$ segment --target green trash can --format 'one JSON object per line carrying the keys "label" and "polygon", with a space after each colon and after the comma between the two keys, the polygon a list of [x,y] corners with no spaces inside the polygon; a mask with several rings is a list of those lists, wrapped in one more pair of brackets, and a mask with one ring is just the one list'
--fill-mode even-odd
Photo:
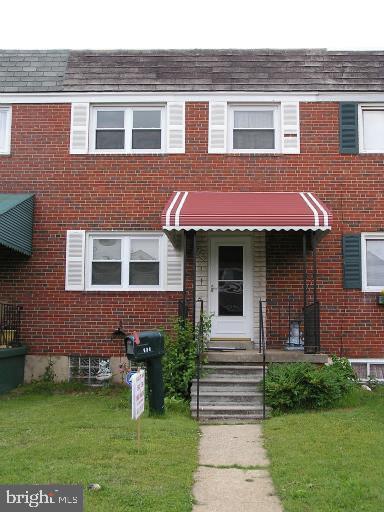
{"label": "green trash can", "polygon": [[158,331],[143,331],[138,334],[139,343],[135,342],[135,336],[130,335],[125,338],[125,347],[127,358],[131,361],[139,363],[146,362],[147,374],[148,390],[149,410],[150,414],[155,414],[159,415],[164,414],[164,385],[162,367],[162,357],[164,354],[164,337],[162,333]]}

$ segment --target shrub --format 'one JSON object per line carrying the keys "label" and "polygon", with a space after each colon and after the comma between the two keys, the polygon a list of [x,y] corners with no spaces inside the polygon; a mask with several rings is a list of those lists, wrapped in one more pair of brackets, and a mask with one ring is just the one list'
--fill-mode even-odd
{"label": "shrub", "polygon": [[266,402],[275,411],[283,411],[324,408],[333,406],[355,386],[355,378],[354,373],[347,359],[338,358],[334,357],[331,365],[318,366],[310,363],[303,363],[271,364],[266,375]]}
{"label": "shrub", "polygon": [[[194,338],[193,324],[188,320],[174,319],[171,332],[165,334],[165,355],[163,359],[163,368],[165,391],[166,396],[185,400],[189,398],[191,384],[196,372],[196,357],[197,349],[196,342]],[[202,339],[206,340],[211,327],[210,317],[204,317],[202,324]],[[196,333],[200,332],[196,326]]]}

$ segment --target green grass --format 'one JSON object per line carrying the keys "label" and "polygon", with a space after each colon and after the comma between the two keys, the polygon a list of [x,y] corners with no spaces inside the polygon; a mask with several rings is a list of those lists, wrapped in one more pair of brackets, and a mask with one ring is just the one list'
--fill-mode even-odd
{"label": "green grass", "polygon": [[273,480],[282,501],[285,512],[376,512],[384,509],[384,389],[380,388],[372,393],[360,389],[353,392],[344,402],[341,408],[324,411],[284,415],[273,418],[264,423],[265,442],[271,462],[270,468]]}
{"label": "green grass", "polygon": [[[163,418],[142,417],[142,442],[140,450],[136,445],[136,424],[130,418],[131,413],[127,390],[112,390],[104,392],[46,393],[28,387],[24,392],[5,396],[0,401],[0,483],[37,483],[80,484],[84,487],[85,512],[122,512],[134,510],[161,512],[175,511],[179,512],[190,511],[192,507],[191,489],[193,481],[193,473],[197,465],[198,426],[185,412],[177,412],[175,405]],[[88,483],[100,483],[101,491],[87,491]]]}

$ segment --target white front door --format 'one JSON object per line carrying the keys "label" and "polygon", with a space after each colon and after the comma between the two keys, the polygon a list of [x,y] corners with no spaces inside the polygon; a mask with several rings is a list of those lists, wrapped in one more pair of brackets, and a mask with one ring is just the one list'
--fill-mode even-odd
{"label": "white front door", "polygon": [[212,315],[212,323],[211,338],[252,338],[253,317],[252,298],[252,270],[251,241],[250,237],[234,237],[228,236],[221,238],[212,237],[210,241],[209,276],[208,288],[209,300],[209,310]]}

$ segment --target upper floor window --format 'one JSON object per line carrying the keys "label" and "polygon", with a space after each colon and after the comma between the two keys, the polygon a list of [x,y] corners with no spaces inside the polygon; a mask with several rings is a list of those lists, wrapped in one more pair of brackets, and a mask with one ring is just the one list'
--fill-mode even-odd
{"label": "upper floor window", "polygon": [[117,153],[133,153],[137,152],[141,153],[164,152],[164,147],[165,133],[164,110],[162,107],[106,107],[93,107],[91,115],[91,150],[95,152],[106,153],[116,152]]}
{"label": "upper floor window", "polygon": [[256,154],[300,154],[300,106],[298,101],[287,101],[268,103],[230,103],[226,101],[209,101],[209,120],[208,153],[215,153]]}
{"label": "upper floor window", "polygon": [[384,153],[384,105],[360,105],[359,114],[359,140],[360,152],[369,153]]}
{"label": "upper floor window", "polygon": [[362,233],[362,284],[363,291],[381,291],[384,287],[384,232],[378,232],[376,233]]}
{"label": "upper floor window", "polygon": [[106,235],[90,235],[88,241],[87,288],[99,290],[128,290],[132,289],[153,290],[160,289],[163,285],[163,278],[161,269],[162,253],[162,236],[146,235],[115,235],[111,233]]}
{"label": "upper floor window", "polygon": [[11,107],[6,107],[0,106],[0,154],[10,154],[11,129]]}
{"label": "upper floor window", "polygon": [[233,106],[230,110],[230,131],[229,136],[231,149],[235,152],[274,152],[279,150],[279,118],[278,114],[279,110],[277,106]]}

